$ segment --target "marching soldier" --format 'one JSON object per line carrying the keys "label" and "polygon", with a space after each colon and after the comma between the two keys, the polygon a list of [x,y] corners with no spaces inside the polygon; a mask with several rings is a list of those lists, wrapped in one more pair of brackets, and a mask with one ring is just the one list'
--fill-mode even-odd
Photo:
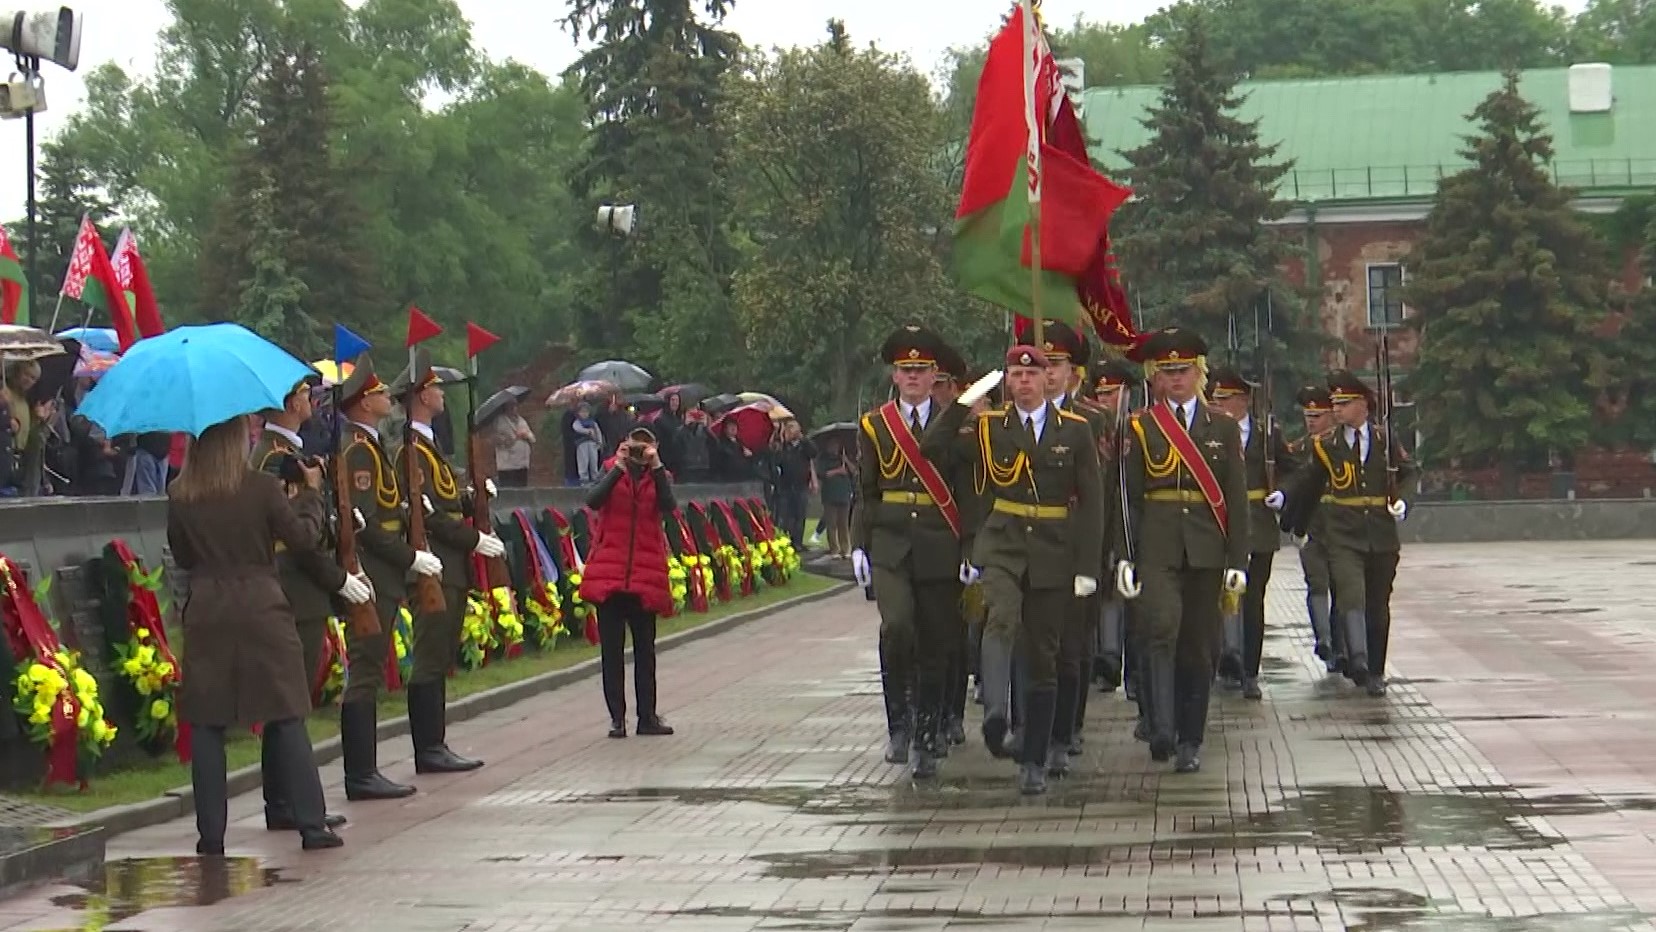
{"label": "marching soldier", "polygon": [[[1132,357],[1146,365],[1155,401],[1131,418],[1125,470],[1135,560],[1118,563],[1116,585],[1123,598],[1139,600],[1135,616],[1142,626],[1148,678],[1140,688],[1141,701],[1148,699],[1151,758],[1163,762],[1177,749],[1176,771],[1187,774],[1199,770],[1213,676],[1213,643],[1219,633],[1221,593],[1238,596],[1247,588],[1248,536],[1247,483],[1237,423],[1201,402],[1207,344],[1192,331],[1169,327],[1153,334],[1135,349]],[[1118,553],[1129,552],[1125,536],[1118,540]]]}
{"label": "marching soldier", "polygon": [[1253,385],[1233,369],[1221,367],[1210,374],[1210,390],[1215,407],[1238,422],[1246,468],[1250,554],[1247,569],[1248,587],[1241,604],[1242,649],[1240,674],[1243,697],[1254,701],[1263,698],[1258,681],[1263,648],[1265,621],[1265,595],[1275,555],[1281,544],[1281,534],[1273,508],[1281,507],[1282,495],[1273,495],[1278,479],[1293,467],[1280,431],[1272,425],[1267,437],[1266,422],[1252,417]]}
{"label": "marching soldier", "polygon": [[395,468],[385,448],[376,425],[392,411],[388,387],[376,377],[370,358],[362,355],[341,388],[341,411],[347,423],[343,427],[344,461],[348,476],[351,514],[339,519],[357,521],[361,563],[374,588],[380,632],[369,637],[347,630],[348,675],[340,710],[341,734],[347,798],[353,801],[403,798],[415,793],[415,787],[390,782],[377,768],[376,702],[385,683],[386,665],[391,660],[392,636],[409,572],[433,575],[442,572],[441,562],[431,553],[410,548],[403,536],[405,496]]}
{"label": "marching soldier", "polygon": [[[1093,644],[1097,631],[1101,598],[1096,593],[1075,599],[1062,630],[1057,670],[1057,696],[1052,737],[1047,763],[1049,776],[1066,776],[1069,771],[1069,755],[1081,753],[1081,728],[1089,686]],[[1043,350],[1048,362],[1046,373],[1046,397],[1058,411],[1074,414],[1084,419],[1091,431],[1093,448],[1101,455],[1099,500],[1105,523],[1105,540],[1111,539],[1109,520],[1114,511],[1114,488],[1103,479],[1107,439],[1114,435],[1113,416],[1075,394],[1090,358],[1087,341],[1077,331],[1061,321],[1043,321]],[[1094,576],[1102,575],[1102,559]]]}
{"label": "marching soldier", "polygon": [[[1125,613],[1126,603],[1113,589],[1102,594],[1103,605],[1094,652],[1093,678],[1100,680],[1102,692],[1112,692],[1119,686],[1126,685],[1128,700],[1136,699],[1137,674],[1128,659],[1129,653]],[[1141,380],[1142,373],[1124,360],[1110,359],[1102,364],[1094,385],[1095,406],[1109,414],[1118,426],[1129,412],[1131,392],[1129,385]],[[1121,468],[1117,426],[1111,436],[1099,440],[1109,499],[1114,503],[1108,521],[1120,521]],[[1106,566],[1114,564],[1107,559]]]}
{"label": "marching soldier", "polygon": [[[968,645],[965,613],[966,595],[956,602],[956,615],[946,647],[947,651],[946,670],[938,747],[941,756],[947,756],[950,748],[965,744],[964,718],[968,671],[967,655]],[[966,384],[968,367],[964,357],[950,345],[940,344],[939,365],[931,395],[934,410],[940,412],[956,401]],[[969,459],[957,457],[950,462],[951,469],[945,478],[952,489],[968,487],[962,483],[971,481]]]}
{"label": "marching soldier", "polygon": [[[286,544],[278,539],[275,545],[281,587],[294,613],[310,694],[314,698],[323,676],[322,653],[329,617],[335,613],[335,596],[349,585],[346,573],[329,557],[333,541],[325,539],[317,550],[302,554],[288,554]],[[309,379],[295,384],[282,409],[263,412],[264,427],[249,460],[254,467],[287,482],[303,484],[303,472],[299,465],[308,459],[299,431],[312,415]],[[272,743],[264,742],[261,749],[261,766],[267,830],[278,831],[298,829],[280,776],[282,769]],[[333,829],[347,822],[343,815],[325,814],[324,825]]]}
{"label": "marching soldier", "polygon": [[880,651],[888,730],[887,762],[908,762],[914,778],[927,779],[936,775],[949,643],[959,635],[961,583],[959,573],[963,520],[948,478],[958,442],[940,444],[938,450],[922,450],[921,437],[940,420],[931,396],[944,346],[940,337],[925,328],[910,323],[886,339],[881,355],[890,365],[898,398],[861,417],[858,437],[860,500],[852,521],[853,571],[861,585],[872,586],[881,617]]}
{"label": "marching soldier", "polygon": [[[992,755],[1005,758],[1013,651],[1019,648],[1028,672],[1023,737],[1018,750],[1020,792],[1031,795],[1045,792],[1050,749],[1066,754],[1068,748],[1051,748],[1057,702],[1059,654],[1064,628],[1075,613],[1075,602],[1097,592],[1105,526],[1098,452],[1092,430],[1083,416],[1057,408],[1046,397],[1048,359],[1040,348],[1015,345],[1005,357],[1008,406],[976,417],[976,486],[984,490],[981,525],[970,543],[969,562],[961,566],[961,578],[968,583],[981,579],[988,611],[980,658],[985,694],[984,740]],[[1001,377],[993,372],[967,390],[927,434],[928,444],[953,442],[972,405]]]}
{"label": "marching soldier", "polygon": [[[1343,369],[1329,376],[1328,385],[1337,425],[1330,439],[1311,438],[1311,464],[1290,484],[1287,499],[1327,508],[1324,533],[1332,576],[1335,623],[1341,626],[1347,653],[1347,675],[1374,696],[1384,695],[1386,688],[1384,674],[1390,627],[1389,601],[1401,552],[1397,526],[1407,515],[1406,487],[1414,479],[1414,470],[1401,446],[1370,418],[1375,392],[1352,373]],[[1308,529],[1302,525],[1293,530],[1302,534]]]}
{"label": "marching soldier", "polygon": [[446,607],[440,612],[418,612],[413,621],[412,669],[406,689],[411,738],[414,748],[417,774],[467,772],[483,766],[483,762],[458,755],[446,745],[446,680],[459,652],[469,579],[468,568],[472,552],[491,558],[504,554],[504,544],[494,534],[473,529],[466,522],[459,483],[452,467],[435,441],[432,421],[444,411],[445,401],[441,381],[424,350],[418,350],[412,370],[403,371],[392,391],[405,405],[415,461],[421,473],[421,501],[413,504],[424,508],[430,547],[442,565],[440,577]]}
{"label": "marching soldier", "polygon": [[[1294,535],[1307,591],[1306,605],[1314,637],[1315,654],[1326,663],[1326,671],[1333,674],[1344,668],[1344,649],[1339,631],[1332,628],[1331,574],[1328,551],[1324,541],[1326,533],[1326,511],[1313,502],[1299,503],[1310,513],[1302,517],[1283,510],[1281,524],[1286,530],[1303,525],[1305,536]],[[1295,457],[1297,469],[1310,465],[1313,439],[1330,440],[1334,428],[1332,400],[1325,385],[1310,385],[1302,388],[1295,399],[1301,408],[1307,435],[1300,441],[1290,444],[1289,453]]]}

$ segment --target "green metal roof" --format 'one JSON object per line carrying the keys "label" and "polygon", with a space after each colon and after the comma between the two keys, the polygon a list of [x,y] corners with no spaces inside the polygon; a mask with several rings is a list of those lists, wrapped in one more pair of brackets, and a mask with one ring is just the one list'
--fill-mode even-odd
{"label": "green metal roof", "polygon": [[[1276,157],[1295,160],[1295,169],[1282,180],[1281,195],[1286,199],[1329,201],[1430,198],[1440,176],[1462,168],[1462,138],[1475,130],[1465,117],[1502,81],[1498,71],[1425,75],[1386,75],[1241,83],[1243,119],[1259,120],[1262,142],[1281,144]],[[1656,65],[1616,66],[1612,72],[1613,106],[1609,113],[1570,114],[1567,67],[1524,71],[1521,91],[1539,109],[1555,143],[1554,173],[1560,182],[1593,194],[1656,187]],[[1084,93],[1086,128],[1095,141],[1093,155],[1112,171],[1126,167],[1118,152],[1145,144],[1150,134],[1139,122],[1159,99],[1159,85],[1115,88],[1088,88]]]}

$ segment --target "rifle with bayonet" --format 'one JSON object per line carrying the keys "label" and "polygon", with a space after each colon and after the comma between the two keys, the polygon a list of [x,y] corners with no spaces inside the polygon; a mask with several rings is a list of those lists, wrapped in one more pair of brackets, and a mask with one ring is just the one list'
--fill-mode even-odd
{"label": "rifle with bayonet", "polygon": [[[405,419],[403,443],[400,459],[404,482],[407,487],[408,519],[407,526],[409,546],[418,551],[431,551],[426,524],[426,499],[423,493],[423,474],[417,459],[417,441],[412,416]],[[413,576],[412,593],[414,605],[418,613],[433,614],[444,612],[448,606],[438,577],[416,572]]]}
{"label": "rifle with bayonet", "polygon": [[[342,411],[342,377],[331,388],[334,443],[329,465],[335,522],[336,556],[339,566],[345,573],[366,579],[357,550],[358,513],[351,503],[351,493],[345,459],[347,426]],[[375,604],[371,601],[364,603],[344,603],[345,620],[352,634],[358,636],[373,636],[381,633]]]}
{"label": "rifle with bayonet", "polygon": [[1394,450],[1395,438],[1393,431],[1393,410],[1394,406],[1389,337],[1387,330],[1381,330],[1379,342],[1376,347],[1376,369],[1379,397],[1379,417],[1384,440],[1383,446],[1386,475],[1386,497],[1388,505],[1398,500],[1398,480],[1399,464]]}

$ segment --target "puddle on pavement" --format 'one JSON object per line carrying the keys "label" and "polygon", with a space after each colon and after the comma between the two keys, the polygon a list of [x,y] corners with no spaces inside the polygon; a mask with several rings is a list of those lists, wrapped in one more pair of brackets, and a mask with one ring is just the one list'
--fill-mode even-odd
{"label": "puddle on pavement", "polygon": [[160,857],[107,861],[101,879],[84,885],[85,892],[52,897],[52,905],[83,912],[81,924],[63,932],[95,932],[149,910],[178,907],[207,906],[283,882],[278,870],[261,868],[257,859],[242,857]]}

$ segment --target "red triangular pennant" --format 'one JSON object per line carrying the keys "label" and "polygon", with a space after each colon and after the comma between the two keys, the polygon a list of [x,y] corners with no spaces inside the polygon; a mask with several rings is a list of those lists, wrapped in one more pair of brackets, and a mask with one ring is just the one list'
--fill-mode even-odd
{"label": "red triangular pennant", "polygon": [[408,320],[406,346],[413,347],[442,333],[444,329],[416,306],[410,305],[408,313]]}
{"label": "red triangular pennant", "polygon": [[467,354],[468,358],[474,357],[500,340],[498,336],[472,322],[467,322]]}

